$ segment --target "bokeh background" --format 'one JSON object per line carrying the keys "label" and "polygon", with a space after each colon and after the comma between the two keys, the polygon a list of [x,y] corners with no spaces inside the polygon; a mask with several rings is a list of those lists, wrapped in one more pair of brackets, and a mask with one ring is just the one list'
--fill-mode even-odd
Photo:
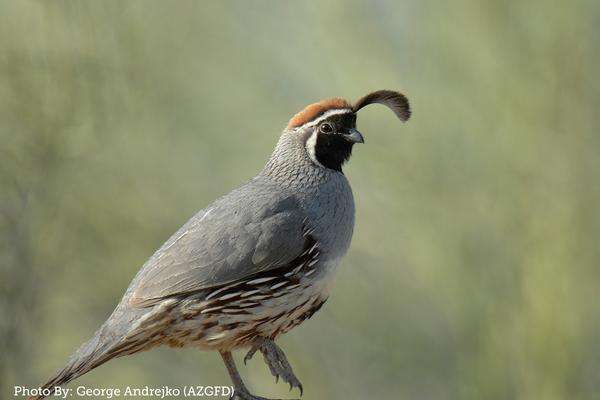
{"label": "bokeh background", "polygon": [[[190,216],[261,169],[288,119],[308,103],[335,95],[355,99],[372,90],[390,87],[408,94],[415,114],[404,126],[383,106],[362,110],[358,124],[368,143],[358,148],[346,171],[354,189],[358,215],[353,245],[341,268],[332,297],[321,312],[280,340],[305,388],[305,399],[597,399],[600,392],[600,115],[600,4],[596,1],[310,1],[286,2],[264,1],[24,1],[0,1],[0,382],[3,398],[12,398],[13,385],[37,386],[62,366],[70,354],[104,321],[145,259]],[[74,382],[92,387],[230,385],[218,354],[164,348],[111,362]],[[240,371],[255,394],[289,397],[286,384],[276,385],[259,356]]]}

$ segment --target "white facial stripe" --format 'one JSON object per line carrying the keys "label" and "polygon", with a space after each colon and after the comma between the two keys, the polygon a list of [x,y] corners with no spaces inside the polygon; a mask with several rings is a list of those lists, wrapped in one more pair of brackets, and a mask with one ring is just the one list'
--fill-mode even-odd
{"label": "white facial stripe", "polygon": [[294,129],[301,129],[314,126],[317,125],[324,120],[333,115],[344,114],[354,112],[350,109],[335,109],[327,111],[318,118],[316,120],[310,121]]}
{"label": "white facial stripe", "polygon": [[316,148],[315,150],[317,140],[317,136],[318,132],[314,131],[311,135],[306,142],[305,146],[308,154],[312,161],[317,165],[321,167],[325,167],[317,160],[316,155]]}

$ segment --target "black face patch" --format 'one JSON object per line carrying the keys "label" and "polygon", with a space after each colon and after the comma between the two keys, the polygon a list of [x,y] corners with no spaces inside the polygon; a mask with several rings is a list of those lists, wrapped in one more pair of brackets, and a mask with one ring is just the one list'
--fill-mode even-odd
{"label": "black face patch", "polygon": [[321,164],[326,167],[337,171],[342,172],[342,165],[350,158],[353,144],[345,139],[341,135],[331,134],[318,134],[315,147],[315,159]]}
{"label": "black face patch", "polygon": [[[342,166],[350,157],[352,152],[353,142],[347,140],[344,136],[350,133],[350,129],[355,129],[356,119],[356,115],[352,113],[334,115],[324,120],[314,128],[317,135],[314,151],[315,158],[323,166],[337,171],[342,172]],[[324,126],[325,124],[330,126]]]}

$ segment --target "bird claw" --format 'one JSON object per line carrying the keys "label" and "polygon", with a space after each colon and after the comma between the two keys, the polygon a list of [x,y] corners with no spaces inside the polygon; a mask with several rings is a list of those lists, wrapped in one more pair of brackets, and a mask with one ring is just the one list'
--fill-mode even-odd
{"label": "bird claw", "polygon": [[253,357],[257,350],[260,350],[271,373],[275,378],[276,383],[278,383],[280,376],[282,380],[290,385],[290,391],[296,387],[299,389],[301,397],[303,394],[303,387],[302,385],[295,375],[284,353],[272,340],[264,338],[260,338],[253,346],[245,357],[244,360],[245,362]]}
{"label": "bird claw", "polygon": [[245,366],[247,363],[247,361],[251,360],[254,355],[259,348],[259,346],[255,345],[248,351],[243,360]]}

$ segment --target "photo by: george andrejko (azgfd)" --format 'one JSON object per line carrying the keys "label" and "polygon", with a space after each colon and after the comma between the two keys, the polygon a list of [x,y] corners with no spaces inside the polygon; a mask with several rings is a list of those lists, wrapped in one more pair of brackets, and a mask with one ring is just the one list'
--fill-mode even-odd
{"label": "photo by: george andrejko (azgfd)", "polygon": [[50,396],[61,399],[66,399],[75,396],[85,398],[109,399],[125,397],[144,398],[157,398],[155,399],[190,397],[213,397],[232,396],[234,392],[234,386],[214,386],[188,385],[181,387],[174,387],[166,386],[154,387],[146,386],[140,387],[126,386],[122,388],[108,388],[88,387],[81,385],[74,388],[66,388],[59,386],[48,388],[39,387],[33,388],[28,388],[24,386],[14,386],[13,397]]}

